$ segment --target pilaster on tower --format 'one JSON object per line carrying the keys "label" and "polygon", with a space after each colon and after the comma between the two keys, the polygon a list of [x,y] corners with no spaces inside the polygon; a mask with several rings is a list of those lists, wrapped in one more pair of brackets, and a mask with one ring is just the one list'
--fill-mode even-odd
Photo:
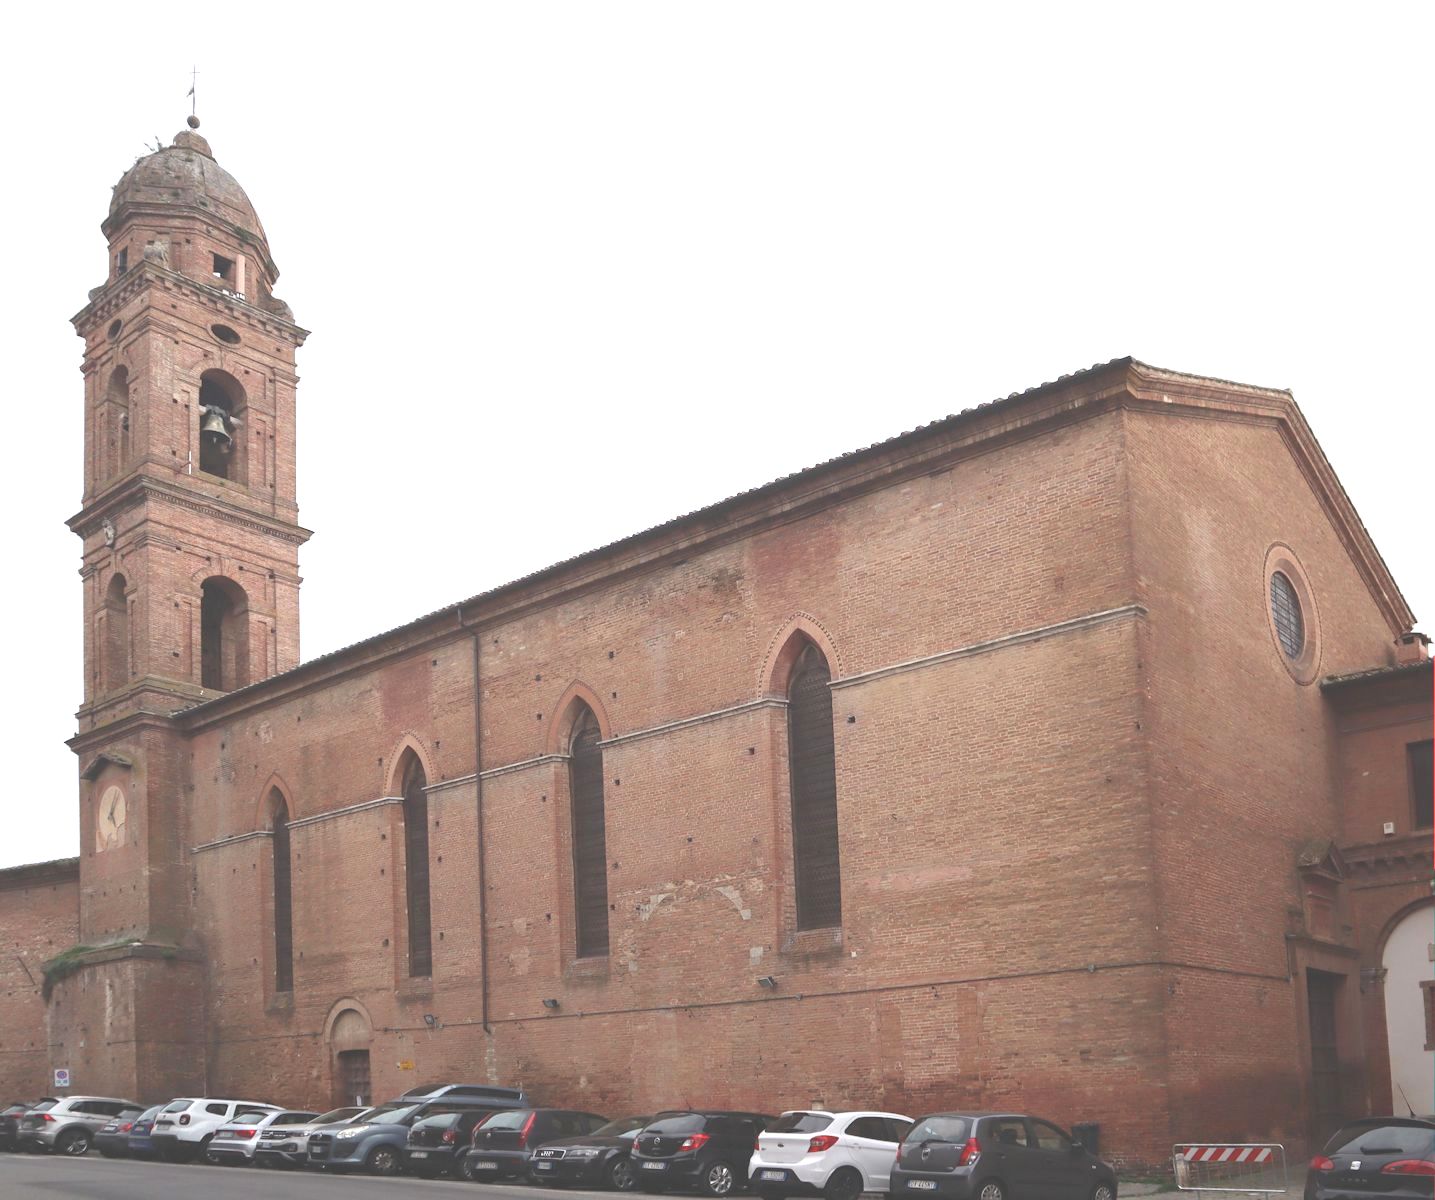
{"label": "pilaster on tower", "polygon": [[68,524],[83,540],[85,700],[80,713],[81,733],[139,711],[172,711],[289,669],[300,661],[298,548],[310,534],[298,524],[295,470],[295,353],[307,335],[273,291],[278,275],[262,225],[244,190],[218,163],[194,121],[167,146],[142,158],[118,181],[103,229],[108,243],[108,275],[73,322],[84,342],[85,436],[83,509]]}

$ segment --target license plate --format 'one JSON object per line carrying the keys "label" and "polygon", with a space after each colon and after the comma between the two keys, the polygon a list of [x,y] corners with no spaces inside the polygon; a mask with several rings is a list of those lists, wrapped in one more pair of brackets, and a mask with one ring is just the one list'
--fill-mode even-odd
{"label": "license plate", "polygon": [[642,1163],[642,1169],[658,1170],[665,1169],[667,1163],[658,1161],[646,1161]]}
{"label": "license plate", "polygon": [[499,1165],[496,1161],[484,1160],[475,1163],[475,1169],[484,1170],[498,1170]]}
{"label": "license plate", "polygon": [[783,1180],[786,1176],[786,1172],[779,1170],[764,1170],[760,1172],[760,1178],[768,1180]]}
{"label": "license plate", "polygon": [[420,1159],[428,1157],[428,1151],[419,1150],[409,1152],[411,1158]]}
{"label": "license plate", "polygon": [[537,1170],[552,1170],[554,1167],[554,1163],[550,1161],[540,1161],[536,1163]]}
{"label": "license plate", "polygon": [[935,1190],[936,1186],[935,1181],[927,1180],[907,1180],[907,1188],[925,1190]]}

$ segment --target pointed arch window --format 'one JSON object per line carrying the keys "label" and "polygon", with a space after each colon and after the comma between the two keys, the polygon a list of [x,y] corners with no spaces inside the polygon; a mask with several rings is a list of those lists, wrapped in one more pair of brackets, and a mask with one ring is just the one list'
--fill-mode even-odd
{"label": "pointed arch window", "polygon": [[798,930],[841,925],[841,897],[834,739],[832,722],[831,671],[818,646],[808,643],[794,665],[788,692],[789,767],[792,815],[796,920]]}
{"label": "pointed arch window", "polygon": [[432,976],[432,950],[427,792],[425,772],[417,757],[410,752],[409,761],[403,775],[403,803],[405,846],[405,867],[408,931],[408,974],[413,977]]}
{"label": "pointed arch window", "polygon": [[609,952],[609,945],[603,760],[600,728],[592,711],[583,704],[575,720],[570,743],[570,784],[576,949],[577,957],[603,956]]}
{"label": "pointed arch window", "polygon": [[282,795],[277,790],[272,793],[273,801],[272,833],[273,929],[275,972],[274,984],[276,992],[289,992],[293,990],[293,945],[291,851],[288,807]]}

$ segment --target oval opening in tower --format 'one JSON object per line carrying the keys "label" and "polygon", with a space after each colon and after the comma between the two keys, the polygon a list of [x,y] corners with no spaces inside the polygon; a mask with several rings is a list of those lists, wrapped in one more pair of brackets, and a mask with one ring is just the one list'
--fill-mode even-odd
{"label": "oval opening in tower", "polygon": [[112,340],[116,338],[122,330],[123,322],[119,319],[115,319],[109,326],[107,332],[107,337]]}
{"label": "oval opening in tower", "polygon": [[223,324],[213,324],[211,328],[211,332],[215,338],[227,344],[235,345],[240,343],[241,339],[240,334],[232,328]]}

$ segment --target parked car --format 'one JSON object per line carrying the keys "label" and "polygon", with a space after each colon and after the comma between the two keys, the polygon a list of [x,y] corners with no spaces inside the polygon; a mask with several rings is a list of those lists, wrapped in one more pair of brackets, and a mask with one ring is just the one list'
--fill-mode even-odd
{"label": "parked car", "polygon": [[206,1160],[213,1164],[252,1166],[260,1133],[276,1123],[299,1124],[315,1119],[318,1114],[308,1111],[250,1109],[237,1111],[233,1120],[219,1127],[208,1144]]}
{"label": "parked car", "polygon": [[886,1192],[896,1150],[914,1123],[904,1115],[870,1111],[837,1113],[809,1110],[784,1112],[759,1135],[749,1166],[750,1180],[764,1200],[784,1200],[786,1196],[823,1194],[830,1200],[856,1200],[864,1192]]}
{"label": "parked car", "polygon": [[1435,1187],[1435,1119],[1375,1117],[1352,1121],[1336,1132],[1310,1161],[1304,1192],[1306,1200],[1411,1200],[1418,1197],[1429,1200]]}
{"label": "parked car", "polygon": [[400,1099],[406,1101],[448,1099],[480,1099],[496,1109],[520,1107],[529,1103],[529,1098],[523,1089],[481,1084],[432,1084],[418,1086],[403,1093]]}
{"label": "parked car", "polygon": [[631,1160],[638,1187],[649,1193],[693,1187],[710,1196],[726,1196],[747,1186],[747,1169],[759,1133],[775,1118],[768,1115],[714,1110],[672,1111],[661,1113],[634,1139]]}
{"label": "parked car", "polygon": [[163,1109],[164,1105],[158,1105],[146,1110],[134,1120],[127,1139],[127,1151],[130,1158],[141,1160],[154,1160],[158,1155],[151,1136],[155,1120]]}
{"label": "parked car", "polygon": [[255,1165],[281,1168],[302,1167],[307,1160],[307,1139],[310,1134],[324,1128],[341,1125],[360,1119],[365,1114],[372,1112],[371,1108],[350,1106],[333,1109],[304,1123],[286,1124],[277,1121],[262,1130],[258,1136],[254,1159]]}
{"label": "parked car", "polygon": [[484,1181],[527,1176],[530,1157],[537,1148],[559,1138],[586,1135],[606,1124],[608,1119],[594,1114],[562,1109],[518,1108],[493,1113],[475,1128],[469,1150],[460,1164],[463,1177],[472,1181]]}
{"label": "parked car", "polygon": [[1020,1114],[979,1112],[948,1112],[928,1115],[917,1121],[899,1147],[891,1172],[889,1195],[895,1197],[922,1193],[962,1200],[1001,1200],[1042,1195],[1079,1197],[1083,1200],[1117,1200],[1116,1174],[1062,1130],[1048,1122]]}
{"label": "parked car", "polygon": [[128,1109],[138,1114],[143,1107],[130,1101],[107,1097],[69,1096],[59,1099],[42,1101],[21,1117],[18,1130],[18,1141],[22,1148],[79,1156],[88,1151],[97,1132],[109,1121]]}
{"label": "parked car", "polygon": [[157,1107],[151,1110],[127,1110],[108,1122],[95,1134],[94,1145],[101,1155],[107,1158],[129,1157],[129,1136],[135,1121],[148,1112],[158,1112]]}
{"label": "parked car", "polygon": [[[38,1102],[14,1102],[0,1109],[0,1150],[13,1151],[18,1150],[18,1125],[21,1116]],[[53,1103],[55,1098],[43,1098]]]}
{"label": "parked car", "polygon": [[404,1171],[409,1129],[418,1121],[442,1113],[473,1110],[493,1111],[497,1105],[505,1103],[514,1089],[489,1089],[501,1093],[502,1100],[485,1099],[482,1088],[476,1085],[444,1085],[438,1098],[400,1099],[375,1107],[361,1119],[330,1130],[317,1130],[307,1138],[306,1165],[338,1172],[365,1170],[372,1174],[389,1175]]}
{"label": "parked car", "polygon": [[158,1156],[171,1161],[189,1161],[203,1157],[215,1132],[242,1110],[276,1111],[278,1106],[266,1103],[225,1098],[177,1098],[165,1106],[157,1117],[150,1136]]}
{"label": "parked car", "polygon": [[455,1111],[424,1117],[410,1127],[404,1153],[406,1169],[411,1173],[426,1178],[434,1178],[444,1174],[456,1174],[475,1127],[495,1110],[484,1108],[461,1112]]}
{"label": "parked car", "polygon": [[632,1141],[651,1120],[651,1116],[634,1116],[611,1121],[588,1134],[549,1141],[534,1152],[529,1163],[529,1177],[532,1182],[551,1184],[580,1184],[590,1188],[600,1186],[619,1191],[630,1191],[636,1186],[631,1163]]}

